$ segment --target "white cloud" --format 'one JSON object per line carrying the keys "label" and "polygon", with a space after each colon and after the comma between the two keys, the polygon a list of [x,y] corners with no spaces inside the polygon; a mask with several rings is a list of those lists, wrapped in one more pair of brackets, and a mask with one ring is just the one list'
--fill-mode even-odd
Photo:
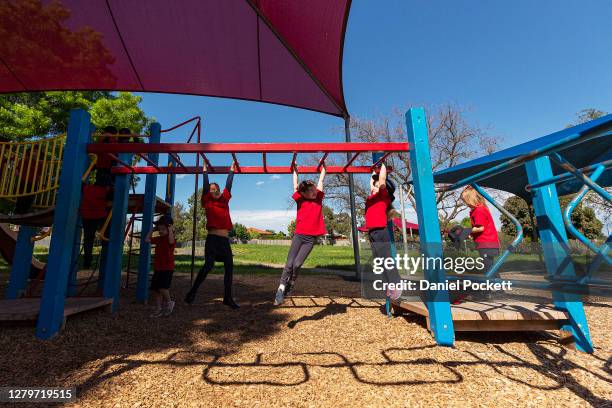
{"label": "white cloud", "polygon": [[273,175],[269,177],[271,178],[269,179],[274,180],[278,180],[282,177],[279,175]]}
{"label": "white cloud", "polygon": [[177,174],[176,177],[176,179],[182,179],[188,176],[186,175],[188,174]]}
{"label": "white cloud", "polygon": [[232,221],[246,225],[248,227],[253,227],[261,229],[271,229],[276,231],[280,230],[286,232],[289,224],[295,217],[295,210],[233,210],[231,213]]}
{"label": "white cloud", "polygon": [[257,187],[263,186],[262,185],[266,182],[263,181],[259,181],[255,183]]}

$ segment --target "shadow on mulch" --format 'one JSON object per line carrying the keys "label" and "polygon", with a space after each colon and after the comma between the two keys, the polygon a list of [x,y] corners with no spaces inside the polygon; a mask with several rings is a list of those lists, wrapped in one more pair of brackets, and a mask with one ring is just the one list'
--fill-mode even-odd
{"label": "shadow on mulch", "polygon": [[172,292],[177,299],[175,313],[169,318],[149,319],[150,306],[134,304],[133,289],[123,290],[119,314],[113,316],[103,310],[97,310],[73,316],[68,319],[66,329],[59,335],[48,341],[35,340],[33,324],[3,325],[0,335],[0,385],[56,386],[59,379],[93,361],[105,360],[91,377],[77,386],[80,395],[101,382],[137,367],[137,363],[128,363],[109,373],[105,368],[117,366],[117,361],[143,353],[175,349],[192,350],[197,343],[194,339],[203,336],[223,345],[223,349],[198,349],[193,351],[208,353],[212,355],[226,355],[236,352],[242,344],[255,340],[269,337],[283,328],[287,318],[285,313],[277,311],[272,315],[271,292],[241,281],[234,285],[237,291],[249,294],[250,305],[235,311],[221,304],[220,299],[214,299],[223,293],[223,279],[208,279],[202,287],[194,304],[190,306],[183,304],[182,299],[189,286],[189,279],[179,275],[174,279]]}
{"label": "shadow on mulch", "polygon": [[[326,305],[299,303],[310,296],[297,296],[281,308],[274,308],[271,301],[273,296],[268,287],[249,283],[248,279],[237,279],[235,289],[244,303],[238,312],[221,305],[220,298],[223,292],[223,279],[207,279],[191,307],[180,302],[189,285],[189,277],[178,275],[173,283],[173,295],[178,299],[176,315],[166,319],[147,319],[149,307],[133,303],[133,290],[123,291],[121,313],[110,317],[107,312],[97,311],[70,318],[64,333],[50,341],[36,341],[32,327],[9,327],[0,331],[0,385],[57,386],[65,378],[91,364],[95,364],[86,378],[76,385],[81,396],[110,379],[143,367],[161,365],[180,368],[197,366],[202,368],[201,380],[212,385],[252,386],[262,385],[291,387],[310,382],[312,370],[347,369],[356,382],[377,386],[433,384],[458,384],[465,380],[461,367],[488,367],[511,382],[528,386],[535,390],[553,390],[565,388],[594,406],[604,406],[610,402],[595,395],[572,375],[572,371],[583,371],[607,383],[611,380],[566,358],[568,351],[557,344],[550,334],[525,333],[462,333],[457,336],[458,342],[492,343],[494,348],[504,359],[489,359],[459,344],[451,353],[440,354],[438,346],[394,347],[376,351],[376,344],[372,350],[380,361],[375,361],[370,354],[363,362],[333,350],[301,353],[253,353],[235,362],[228,358],[239,352],[245,343],[270,338],[287,327],[291,329],[308,321],[316,321],[347,312],[349,308],[380,308],[379,304],[372,305],[350,296],[348,303],[334,302],[335,291],[328,296],[321,296],[324,289],[318,288],[316,296],[330,301]],[[266,378],[244,376],[245,369],[275,370],[283,368],[298,369],[294,376],[280,379],[273,375]],[[502,346],[512,342],[525,343],[536,361],[530,361]],[[314,313],[289,321],[289,313],[282,310],[286,308],[318,308]],[[546,385],[530,382],[524,371],[512,372],[517,369],[526,369],[551,381]],[[424,318],[407,313],[401,317],[409,323],[424,325]],[[392,380],[371,374],[385,369],[398,371]],[[143,353],[166,352],[167,357],[160,359],[146,358]],[[594,356],[604,364],[604,371],[609,374],[612,361]],[[202,338],[218,346],[198,346]]]}

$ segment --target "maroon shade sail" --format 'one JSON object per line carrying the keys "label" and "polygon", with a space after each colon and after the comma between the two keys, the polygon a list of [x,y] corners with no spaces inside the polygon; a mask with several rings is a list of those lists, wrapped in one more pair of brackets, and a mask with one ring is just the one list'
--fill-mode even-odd
{"label": "maroon shade sail", "polygon": [[0,2],[0,93],[55,90],[118,90],[191,94],[251,100],[293,106],[340,116],[347,115],[342,86],[342,54],[345,31],[351,0],[36,0],[5,0]]}

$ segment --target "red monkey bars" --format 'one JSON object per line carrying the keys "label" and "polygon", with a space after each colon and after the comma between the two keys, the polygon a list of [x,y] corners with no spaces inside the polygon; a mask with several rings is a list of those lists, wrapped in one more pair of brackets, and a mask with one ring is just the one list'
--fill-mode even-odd
{"label": "red monkey bars", "polygon": [[[100,154],[105,153],[115,156],[120,153],[133,153],[148,162],[145,158],[147,153],[166,153],[172,156],[177,163],[177,166],[132,166],[120,161],[111,171],[116,174],[124,174],[128,173],[141,174],[155,173],[160,174],[200,174],[204,171],[202,166],[187,166],[181,160],[178,154],[194,154],[201,157],[207,165],[209,174],[223,174],[229,172],[230,166],[213,166],[207,155],[223,153],[232,155],[233,159],[238,163],[236,155],[240,153],[261,154],[262,158],[262,166],[238,166],[236,173],[243,174],[291,174],[299,153],[323,153],[317,166],[299,166],[299,173],[318,173],[330,153],[352,153],[346,164],[327,166],[327,173],[368,173],[385,158],[392,153],[405,152],[409,150],[408,143],[201,143],[197,144],[187,143],[183,144],[171,143],[114,143],[110,144],[89,144],[88,153]],[[372,166],[357,166],[352,164],[361,154],[369,152],[382,152],[386,153]],[[268,154],[292,154],[291,163],[285,166],[271,166],[267,164]]]}

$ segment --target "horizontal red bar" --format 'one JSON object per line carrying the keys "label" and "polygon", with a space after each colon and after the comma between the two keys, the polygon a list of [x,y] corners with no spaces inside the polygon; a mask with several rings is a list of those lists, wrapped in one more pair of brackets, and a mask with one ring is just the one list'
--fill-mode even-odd
{"label": "horizontal red bar", "polygon": [[405,152],[409,151],[408,143],[198,143],[104,143],[89,143],[87,149],[89,153],[213,153],[312,153],[320,152],[329,153],[356,152]]}
{"label": "horizontal red bar", "polygon": [[[203,174],[203,167],[188,166],[184,167],[170,166],[156,168],[152,166],[144,166],[132,167],[132,171],[121,166],[112,167],[112,173],[119,174]],[[267,166],[264,170],[264,166],[241,166],[239,170],[235,174],[291,174],[291,169],[287,166]],[[328,174],[350,173],[371,173],[371,166],[349,166],[346,170],[344,166],[327,166],[326,170]],[[208,168],[208,174],[227,174],[230,170],[230,166],[215,166]],[[301,174],[319,174],[318,166],[299,166],[297,171]],[[392,169],[388,168],[389,173]]]}

